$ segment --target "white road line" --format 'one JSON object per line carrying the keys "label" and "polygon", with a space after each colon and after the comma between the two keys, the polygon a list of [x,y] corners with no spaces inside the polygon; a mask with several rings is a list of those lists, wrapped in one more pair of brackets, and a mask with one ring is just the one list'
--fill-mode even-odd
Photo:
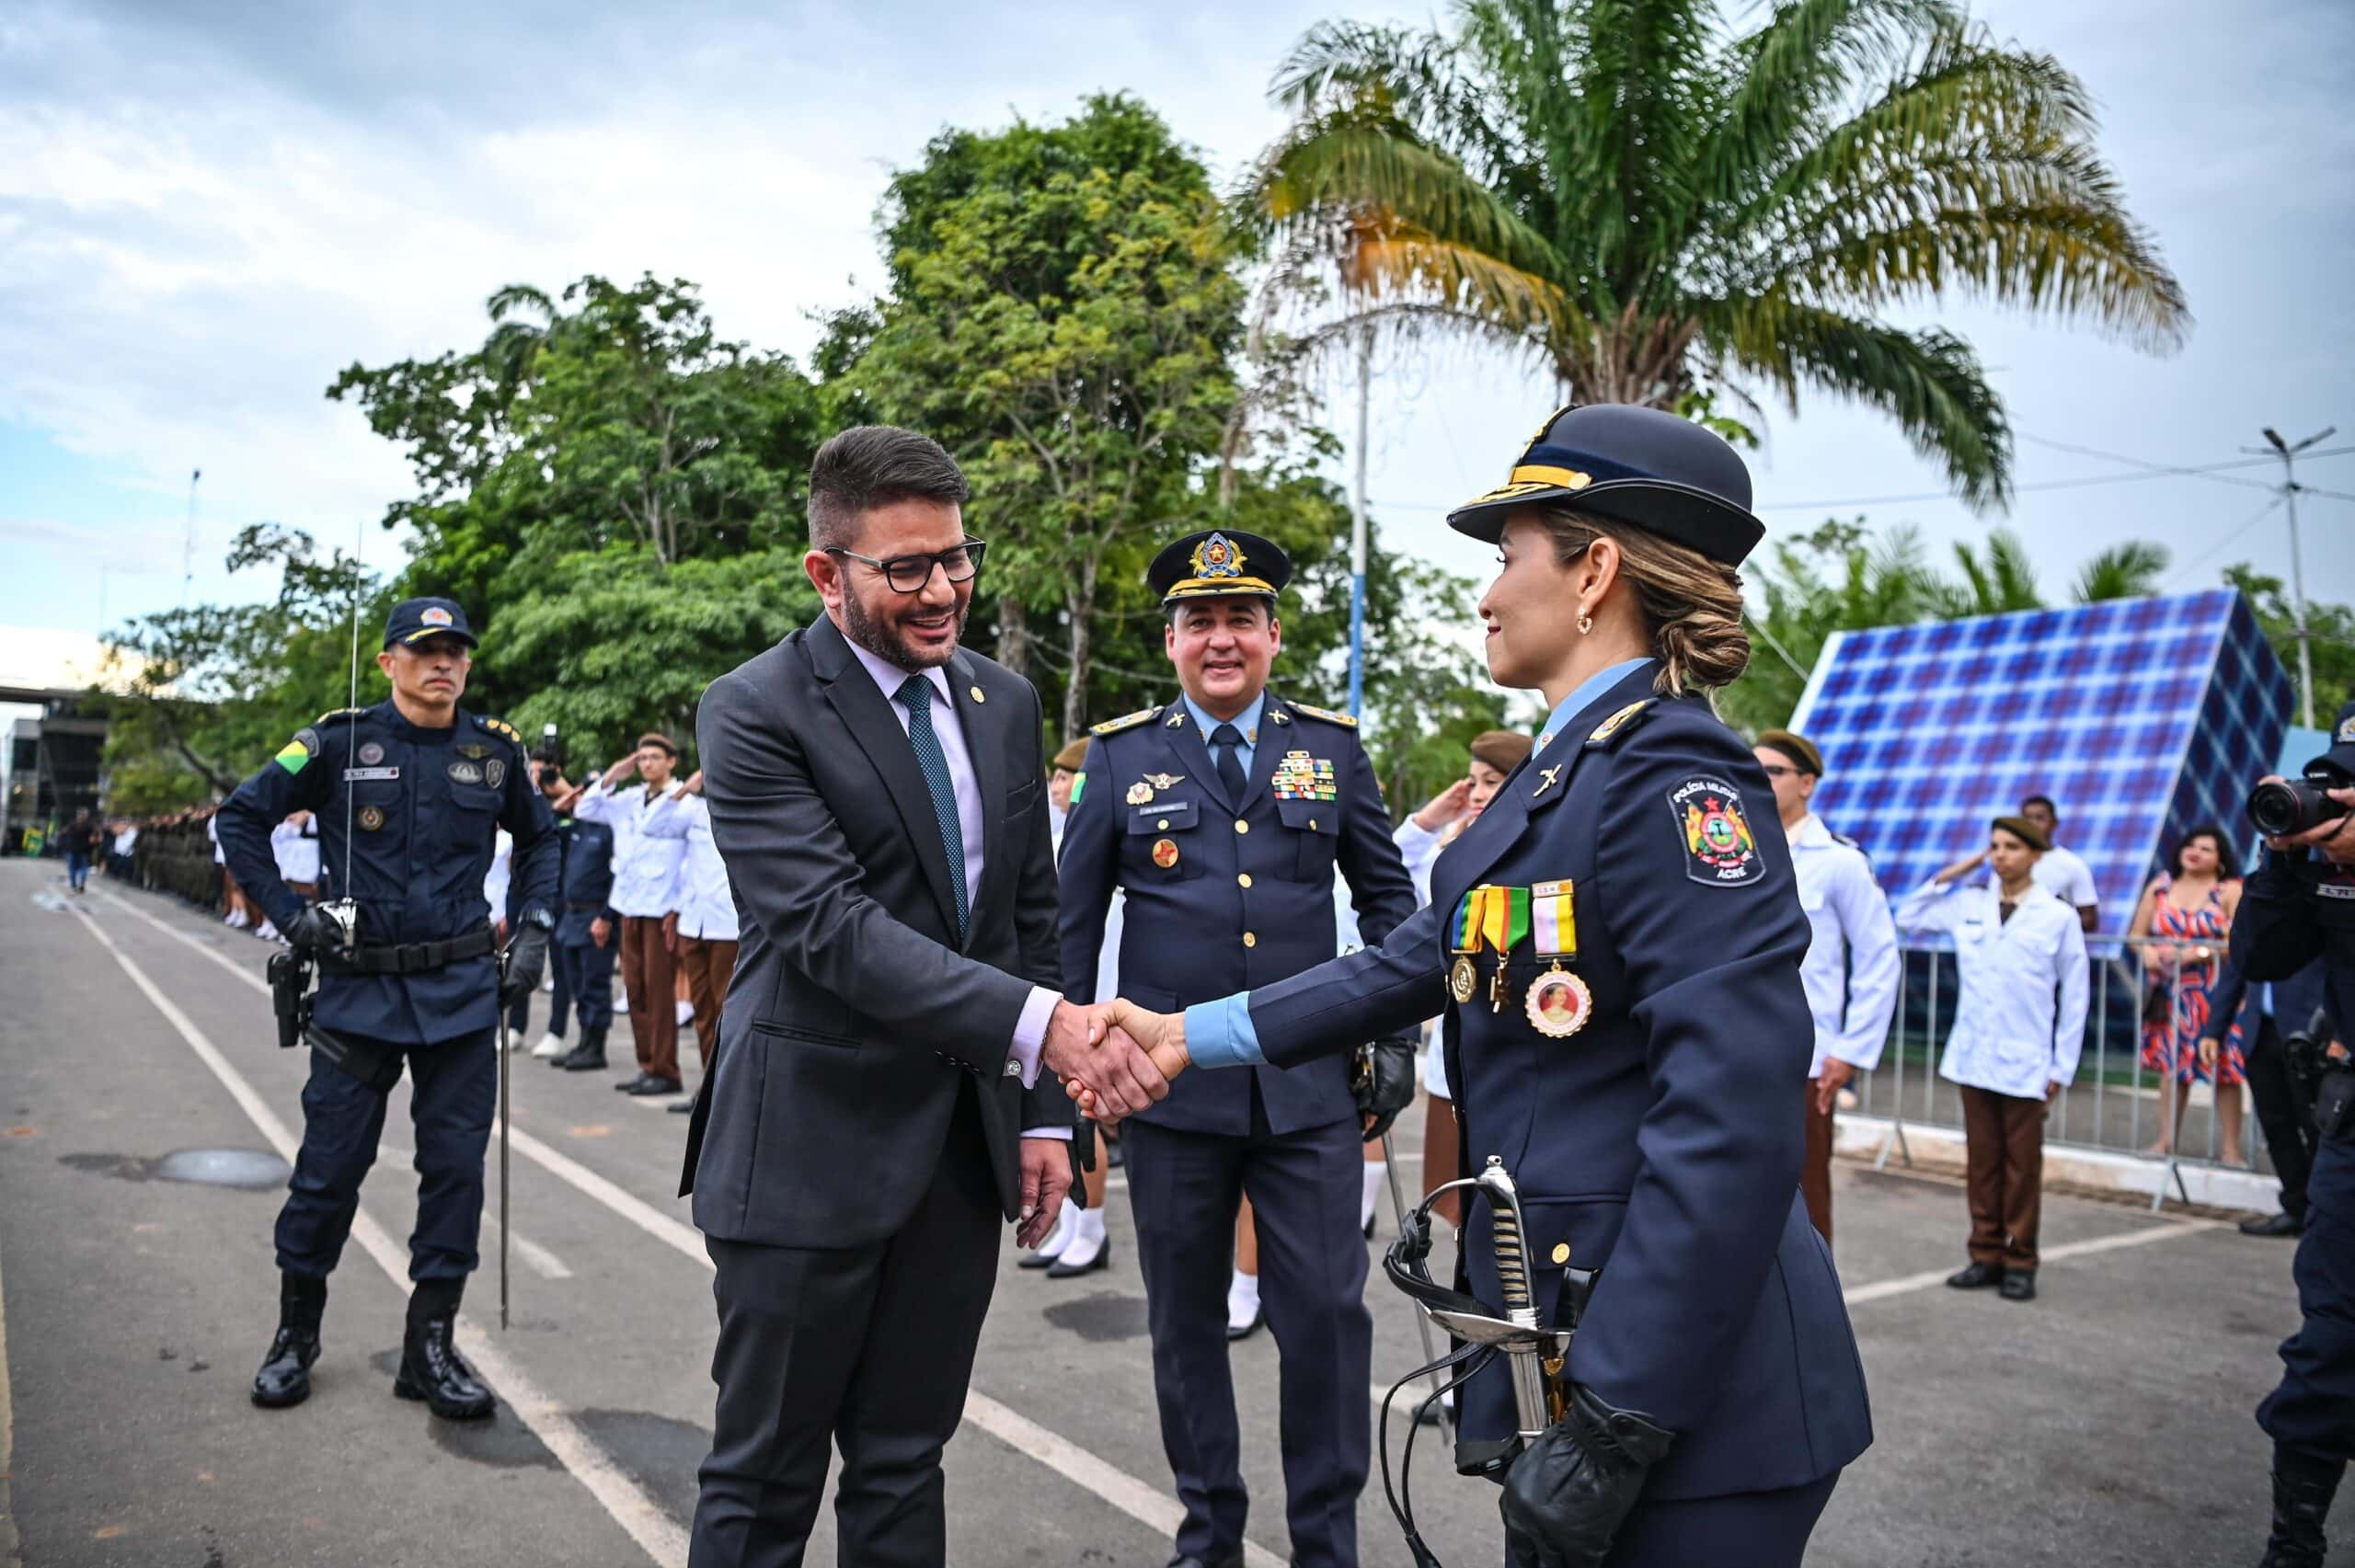
{"label": "white road line", "polygon": [[[1101,1460],[985,1394],[968,1390],[964,1416],[1011,1448],[1054,1471],[1121,1512],[1155,1529],[1173,1534],[1182,1516],[1182,1505],[1153,1486]],[[639,1198],[518,1127],[511,1132],[513,1149],[592,1199],[706,1269],[713,1267],[699,1230]],[[267,986],[244,967],[129,903],[109,894],[102,896],[224,967],[250,985],[266,991]],[[1246,1539],[1246,1561],[1255,1568],[1281,1568],[1282,1558]],[[171,1018],[178,1012],[151,989],[150,994]],[[684,1540],[675,1559],[654,1553],[662,1563],[684,1562]],[[248,1114],[270,1115],[257,1098]],[[103,932],[84,914],[93,932],[106,941]],[[234,1073],[223,1060],[215,1072]],[[523,1401],[511,1395],[522,1414]],[[292,1161],[292,1142],[282,1151]]]}
{"label": "white road line", "polygon": [[[2175,1220],[2120,1233],[2040,1249],[2039,1263],[2094,1254],[2223,1229],[2223,1222],[2209,1220]],[[1844,1301],[1851,1307],[1941,1286],[1951,1270],[1943,1268],[1845,1289]]]}
{"label": "white road line", "polygon": [[21,1538],[16,1523],[13,1494],[13,1405],[6,1333],[5,1287],[0,1287],[0,1562],[12,1565],[21,1563]]}
{"label": "white road line", "polygon": [[[654,1562],[665,1568],[684,1568],[687,1559],[686,1534],[580,1429],[561,1404],[540,1391],[471,1319],[462,1313],[457,1322],[462,1349],[506,1400],[517,1416]],[[71,910],[209,1069],[266,1139],[291,1163],[298,1153],[299,1142],[249,1082],[86,910]],[[407,1289],[407,1260],[385,1230],[363,1209],[355,1219],[350,1233],[397,1288]]]}

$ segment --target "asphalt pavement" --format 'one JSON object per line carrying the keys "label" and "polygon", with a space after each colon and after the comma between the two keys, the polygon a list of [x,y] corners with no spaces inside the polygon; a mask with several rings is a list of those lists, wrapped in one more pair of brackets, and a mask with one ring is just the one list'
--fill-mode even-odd
{"label": "asphalt pavement", "polygon": [[[710,1267],[675,1186],[685,1119],[607,1090],[629,1064],[623,1020],[612,1075],[564,1074],[515,1057],[511,1321],[500,1330],[494,1227],[465,1304],[461,1343],[502,1400],[492,1422],[457,1426],[392,1397],[415,1191],[403,1087],[331,1296],[311,1401],[288,1413],[254,1410],[246,1389],[276,1320],[270,1232],[299,1121],[304,1052],[278,1050],[261,979],[266,945],[178,902],[99,882],[75,898],[56,862],[0,861],[0,1563],[241,1568],[284,1564],[680,1566],[712,1408]],[[2268,1448],[2249,1413],[2279,1371],[2272,1347],[2296,1322],[2288,1244],[2246,1240],[2211,1219],[2148,1215],[2140,1207],[2049,1195],[2040,1301],[2024,1308],[1937,1286],[1961,1256],[1963,1198],[1951,1179],[1838,1169],[1838,1253],[1873,1395],[1877,1445],[1841,1482],[1809,1560],[1831,1567],[2254,1563],[2264,1539]],[[1116,1176],[1109,1270],[1064,1283],[1017,1271],[1009,1234],[963,1427],[947,1452],[951,1563],[1162,1564],[1176,1513],[1158,1438],[1132,1229]],[[1234,1348],[1257,1568],[1285,1562],[1275,1401],[1277,1347],[1264,1332]],[[1499,1562],[1493,1488],[1454,1477],[1429,1431],[1415,1451],[1417,1513],[1427,1541],[1451,1565]],[[1420,1361],[1414,1319],[1375,1269],[1376,1373],[1396,1378]],[[1407,1562],[1376,1480],[1359,1509],[1363,1561]],[[810,1561],[833,1561],[831,1525],[821,1519]],[[1400,1141],[1401,1175],[1417,1177],[1412,1132]]]}

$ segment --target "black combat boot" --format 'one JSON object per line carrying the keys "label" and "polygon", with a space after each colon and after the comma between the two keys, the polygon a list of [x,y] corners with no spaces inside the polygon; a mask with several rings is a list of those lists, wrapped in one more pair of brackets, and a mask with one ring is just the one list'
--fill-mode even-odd
{"label": "black combat boot", "polygon": [[569,1071],[604,1070],[607,1066],[604,1028],[588,1028],[584,1026],[580,1042],[572,1051],[553,1060],[551,1066]]}
{"label": "black combat boot", "polygon": [[327,1293],[327,1279],[281,1273],[281,1322],[251,1387],[252,1403],[263,1408],[287,1408],[304,1402],[310,1392],[309,1369],[321,1353],[320,1327]]}
{"label": "black combat boot", "polygon": [[2323,1527],[2345,1467],[2345,1461],[2286,1444],[2276,1443],[2272,1473],[2273,1511],[2270,1538],[2257,1568],[2322,1568],[2327,1547]]}
{"label": "black combat boot", "polygon": [[401,1364],[393,1390],[398,1398],[427,1402],[433,1414],[450,1420],[477,1420],[490,1415],[496,1401],[459,1355],[454,1345],[454,1322],[463,1280],[419,1280],[409,1302]]}

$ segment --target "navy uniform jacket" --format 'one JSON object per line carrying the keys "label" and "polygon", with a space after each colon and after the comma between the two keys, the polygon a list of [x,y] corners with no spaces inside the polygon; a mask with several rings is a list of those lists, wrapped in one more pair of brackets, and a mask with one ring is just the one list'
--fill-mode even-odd
{"label": "navy uniform jacket", "polygon": [[[305,907],[279,876],[270,845],[270,830],[295,809],[313,810],[320,829],[323,898],[351,897],[360,907],[359,938],[365,944],[440,942],[484,926],[490,916],[482,890],[500,825],[513,836],[511,906],[516,916],[554,909],[560,851],[552,815],[536,788],[521,738],[504,723],[459,712],[450,729],[426,729],[408,723],[389,700],[367,708],[332,712],[299,732],[277,758],[238,788],[216,815],[226,865],[276,925],[287,927]],[[322,972],[314,1017],[324,1029],[399,1043],[429,1044],[490,1028],[497,1023],[496,960],[486,955],[404,976]],[[350,886],[344,887],[349,814]]]}
{"label": "navy uniform jacket", "polygon": [[[2231,933],[2232,957],[2252,980],[2284,980],[2319,959],[2329,1016],[2343,1031],[2355,1014],[2355,868],[2339,867],[2303,851],[2295,856],[2268,850],[2258,869],[2248,876]],[[2309,1204],[2335,1218],[2355,1220],[2355,1132],[2318,1147],[2308,1187]],[[2277,1027],[2296,1027],[2292,1019],[2277,1016]]]}
{"label": "navy uniform jacket", "polygon": [[[1334,956],[1337,947],[1332,880],[1337,865],[1349,883],[1364,940],[1375,944],[1411,915],[1418,900],[1352,719],[1285,703],[1268,693],[1243,800],[1229,800],[1200,729],[1181,702],[1095,727],[1084,766],[1085,783],[1067,817],[1059,864],[1063,970],[1071,1001],[1091,1002],[1107,912],[1115,885],[1127,889],[1119,970],[1123,995],[1164,1013],[1289,977]],[[1338,1057],[1305,1062],[1294,1070],[1254,1069],[1269,1129],[1283,1135],[1356,1116],[1347,1059]],[[1243,1072],[1182,1074],[1165,1099],[1139,1118],[1175,1129],[1242,1136],[1251,1131],[1251,1082]],[[1279,798],[1274,779],[1288,754],[1314,778],[1327,779],[1333,798]],[[1176,780],[1143,804],[1130,804],[1130,793],[1149,778]]]}
{"label": "navy uniform jacket", "polygon": [[557,821],[561,845],[561,897],[555,939],[560,944],[575,946],[593,944],[592,926],[601,917],[618,927],[618,914],[609,907],[614,877],[615,834],[611,826],[604,822],[568,816]]}
{"label": "navy uniform jacket", "polygon": [[[1831,1474],[1870,1444],[1865,1382],[1832,1260],[1798,1196],[1804,1130],[1795,1103],[1810,1059],[1813,1027],[1799,973],[1810,936],[1768,783],[1745,746],[1696,698],[1652,699],[1648,663],[1577,714],[1507,782],[1487,811],[1433,864],[1431,905],[1375,947],[1251,994],[1248,1015],[1267,1060],[1295,1064],[1441,1013],[1469,1166],[1499,1154],[1521,1185],[1542,1303],[1554,1301],[1562,1273],[1557,1253],[1603,1273],[1572,1345],[1568,1375],[1614,1405],[1648,1414],[1677,1437],[1646,1486],[1648,1499],[1690,1498],[1794,1486]],[[1491,1010],[1492,953],[1481,956],[1472,1001],[1453,1003],[1449,917],[1475,884],[1533,885],[1572,879],[1578,953],[1566,966],[1591,989],[1589,1023],[1567,1038],[1542,1035],[1523,1011],[1531,981],[1546,967],[1525,939],[1511,955],[1501,1012]],[[1488,1370],[1466,1391],[1463,1433],[1473,1439],[1508,1436],[1511,1408],[1500,1371]],[[1487,1205],[1470,1203],[1465,1241],[1476,1295],[1499,1299]],[[1688,811],[1714,801],[1745,816],[1747,846],[1724,853],[1691,831]]]}

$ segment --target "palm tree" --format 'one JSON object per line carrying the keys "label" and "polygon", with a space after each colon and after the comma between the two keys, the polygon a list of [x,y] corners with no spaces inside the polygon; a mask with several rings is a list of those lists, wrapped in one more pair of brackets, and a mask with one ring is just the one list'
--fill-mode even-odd
{"label": "palm tree", "polygon": [[2130,541],[2099,552],[2081,567],[2072,597],[2079,604],[2156,595],[2172,557],[2163,545],[2145,541]]}
{"label": "palm tree", "polygon": [[1364,315],[1462,328],[1530,354],[1576,399],[1671,406],[1696,391],[1746,401],[1755,386],[1794,404],[1802,384],[1885,411],[1975,505],[2007,499],[2011,441],[2004,410],[1968,342],[1943,329],[1907,330],[1879,318],[1885,309],[1959,295],[1994,299],[2099,327],[2154,350],[2174,347],[2189,326],[2182,292],[2097,153],[2089,95],[2054,59],[1998,43],[1947,0],[1782,0],[1763,27],[1737,32],[1712,0],[1458,0],[1453,33],[1335,21],[1311,29],[1279,69],[1273,94],[1296,118],[1250,174],[1240,210],[1279,252],[1341,233],[1357,269],[1404,295],[1364,304]]}
{"label": "palm tree", "polygon": [[1956,619],[2045,608],[2032,561],[2021,538],[2009,529],[1996,529],[1988,536],[1982,555],[1965,541],[1953,544],[1953,553],[1961,575],[1959,581],[1939,579],[1933,584],[1934,607],[1940,619]]}

